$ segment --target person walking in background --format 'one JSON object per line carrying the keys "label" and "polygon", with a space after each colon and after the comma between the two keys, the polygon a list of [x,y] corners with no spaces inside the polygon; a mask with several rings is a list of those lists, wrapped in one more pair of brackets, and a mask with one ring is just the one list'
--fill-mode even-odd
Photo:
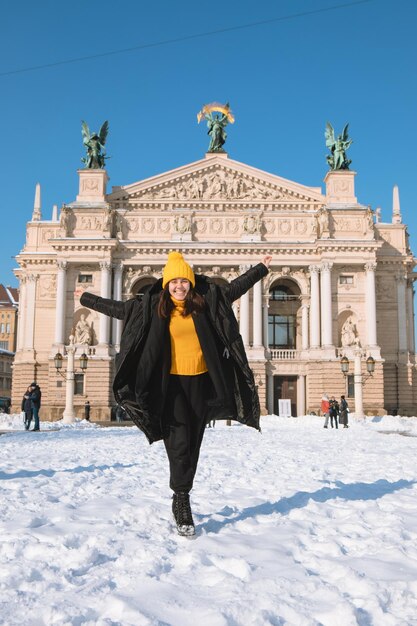
{"label": "person walking in background", "polygon": [[34,381],[31,385],[31,390],[30,397],[33,415],[34,423],[34,427],[31,432],[40,430],[39,412],[41,405],[41,388]]}
{"label": "person walking in background", "polygon": [[340,423],[343,424],[343,428],[348,428],[348,413],[349,411],[347,402],[344,395],[341,396],[340,407]]}
{"label": "person walking in background", "polygon": [[338,429],[338,421],[339,409],[339,405],[337,401],[334,396],[332,396],[329,403],[329,409],[331,428],[336,427],[334,428]]}
{"label": "person walking in background", "polygon": [[25,415],[24,422],[25,430],[29,430],[32,419],[33,413],[31,398],[30,398],[32,390],[32,386],[28,386],[27,390],[22,399],[21,407],[21,411],[23,411]]}
{"label": "person walking in background", "polygon": [[321,413],[325,418],[324,428],[328,428],[329,416],[329,412],[330,406],[329,399],[327,395],[328,394],[323,394],[321,404]]}
{"label": "person walking in background", "polygon": [[84,409],[84,417],[86,421],[90,421],[91,406],[89,401],[88,400],[85,402]]}
{"label": "person walking in background", "polygon": [[180,253],[171,251],[163,271],[163,277],[141,297],[122,302],[102,298],[86,292],[81,297],[80,304],[109,316],[125,320],[113,388],[116,401],[122,405],[132,420],[146,435],[150,443],[159,440],[164,441],[170,469],[170,486],[173,491],[172,509],[178,533],[187,536],[195,534],[195,530],[189,497],[197,467],[200,449],[207,422],[214,419],[236,420],[259,430],[260,405],[253,373],[249,365],[232,304],[268,273],[271,256],[265,256],[262,261],[226,285],[220,286],[211,281],[209,277],[196,275]]}

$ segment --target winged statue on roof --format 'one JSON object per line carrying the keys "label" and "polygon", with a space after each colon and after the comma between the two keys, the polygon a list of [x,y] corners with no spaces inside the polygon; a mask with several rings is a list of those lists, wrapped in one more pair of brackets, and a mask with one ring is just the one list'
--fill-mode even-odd
{"label": "winged statue on roof", "polygon": [[234,117],[231,111],[229,103],[223,104],[212,102],[214,103],[204,105],[201,110],[197,115],[198,124],[203,118],[207,121],[208,132],[207,132],[211,139],[209,145],[208,152],[225,152],[223,148],[224,143],[226,142],[227,134],[225,129],[228,123],[234,123]]}
{"label": "winged statue on roof", "polygon": [[343,132],[336,137],[332,125],[327,121],[325,132],[326,147],[330,150],[331,154],[326,156],[326,158],[331,170],[349,170],[349,166],[352,161],[346,158],[346,152],[352,143],[352,141],[348,136],[348,128],[349,124],[345,125]]}
{"label": "winged statue on roof", "polygon": [[109,127],[108,121],[105,121],[102,125],[99,132],[91,132],[86,122],[82,120],[82,131],[83,143],[87,152],[87,156],[82,158],[81,160],[85,165],[85,169],[105,169],[105,159],[110,157],[106,157],[106,151],[104,147],[108,133]]}

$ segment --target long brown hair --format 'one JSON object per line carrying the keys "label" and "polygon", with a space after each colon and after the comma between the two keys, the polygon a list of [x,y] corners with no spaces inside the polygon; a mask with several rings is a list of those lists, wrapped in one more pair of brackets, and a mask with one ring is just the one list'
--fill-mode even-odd
{"label": "long brown hair", "polygon": [[[206,304],[204,298],[191,287],[185,298],[185,306],[182,315],[185,317],[193,313],[197,314],[202,312],[204,309]],[[171,313],[175,307],[175,305],[172,300],[169,291],[169,282],[161,292],[158,307],[158,316],[165,319],[170,317]]]}

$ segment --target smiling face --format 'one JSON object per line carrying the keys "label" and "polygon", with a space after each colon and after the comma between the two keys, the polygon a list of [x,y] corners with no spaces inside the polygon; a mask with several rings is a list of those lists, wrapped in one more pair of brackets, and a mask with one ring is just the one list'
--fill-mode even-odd
{"label": "smiling face", "polygon": [[177,278],[169,281],[168,286],[170,295],[174,298],[179,301],[184,301],[190,289],[191,285],[190,280],[183,278]]}

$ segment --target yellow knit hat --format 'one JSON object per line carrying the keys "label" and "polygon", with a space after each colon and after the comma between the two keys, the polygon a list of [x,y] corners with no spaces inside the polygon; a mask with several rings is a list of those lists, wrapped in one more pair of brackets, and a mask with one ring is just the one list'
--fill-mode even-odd
{"label": "yellow knit hat", "polygon": [[184,259],[181,253],[177,252],[169,252],[168,259],[163,271],[163,276],[162,287],[165,288],[169,281],[178,278],[184,278],[188,279],[193,287],[195,286],[195,276],[193,271],[189,264]]}

